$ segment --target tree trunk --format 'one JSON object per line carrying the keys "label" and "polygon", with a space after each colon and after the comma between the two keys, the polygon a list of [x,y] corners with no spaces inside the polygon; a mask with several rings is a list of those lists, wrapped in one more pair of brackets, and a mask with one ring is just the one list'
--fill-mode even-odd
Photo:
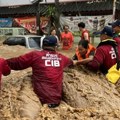
{"label": "tree trunk", "polygon": [[59,4],[59,0],[55,0],[55,6],[57,10],[55,16],[55,25],[57,30],[57,34],[60,39],[60,16],[61,12],[60,14]]}

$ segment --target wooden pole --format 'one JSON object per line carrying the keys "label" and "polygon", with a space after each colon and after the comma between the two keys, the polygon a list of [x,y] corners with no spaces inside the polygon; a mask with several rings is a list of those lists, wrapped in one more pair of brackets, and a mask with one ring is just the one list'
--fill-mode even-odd
{"label": "wooden pole", "polygon": [[56,13],[56,18],[55,25],[57,29],[57,34],[60,40],[60,14],[61,14],[59,6],[59,0],[55,0],[55,6],[57,10]]}
{"label": "wooden pole", "polygon": [[36,24],[37,28],[36,26],[37,31],[37,35],[40,35],[40,13],[39,9],[40,5],[39,7],[39,0],[36,5],[37,9],[36,14]]}
{"label": "wooden pole", "polygon": [[116,0],[113,0],[113,22],[115,19],[116,7]]}
{"label": "wooden pole", "polygon": [[36,25],[37,35],[41,35],[42,33],[40,26],[40,2],[44,1],[42,0],[37,0],[36,4],[35,2],[36,6]]}

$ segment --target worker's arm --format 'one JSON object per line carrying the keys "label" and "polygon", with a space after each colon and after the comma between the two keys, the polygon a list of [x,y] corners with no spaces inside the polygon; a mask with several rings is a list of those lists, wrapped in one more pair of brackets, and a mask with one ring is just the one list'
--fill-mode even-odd
{"label": "worker's arm", "polygon": [[10,74],[11,70],[6,61],[4,60],[3,59],[2,66],[2,74],[5,76]]}

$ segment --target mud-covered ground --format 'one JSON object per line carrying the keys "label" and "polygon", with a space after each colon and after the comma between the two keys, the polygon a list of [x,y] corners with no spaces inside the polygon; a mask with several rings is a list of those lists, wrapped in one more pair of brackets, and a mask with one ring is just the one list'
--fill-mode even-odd
{"label": "mud-covered ground", "polygon": [[[2,89],[0,95],[0,120],[120,120],[120,96],[115,86],[107,81],[104,76],[99,73],[95,74],[96,73],[92,73],[81,66],[81,67],[77,68],[67,69],[64,70],[63,93],[63,101],[62,101],[60,106],[54,109],[49,109],[46,105],[42,106],[36,95],[34,93],[31,84],[31,70],[30,68],[25,70],[19,71],[12,71],[12,72],[9,76],[5,77],[3,77],[2,82]],[[32,51],[20,46],[9,46],[5,45],[7,46],[0,46],[0,56],[6,58],[8,58],[18,56],[27,52]],[[59,52],[61,52],[71,58],[74,53],[74,49],[73,49],[69,51],[63,51],[59,50]]]}

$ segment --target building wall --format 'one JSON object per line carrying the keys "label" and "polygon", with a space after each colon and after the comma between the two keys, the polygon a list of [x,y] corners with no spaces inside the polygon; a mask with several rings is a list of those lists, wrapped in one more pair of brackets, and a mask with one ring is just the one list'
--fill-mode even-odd
{"label": "building wall", "polygon": [[[32,4],[32,2],[30,1],[36,1],[38,0],[0,0],[0,6],[9,6],[22,5]],[[40,3],[53,3],[56,1],[54,0],[42,0],[44,1]],[[59,0],[59,2],[73,2],[73,0]],[[86,0],[74,0],[74,2],[79,1],[88,1]]]}
{"label": "building wall", "polygon": [[29,0],[0,0],[0,6],[9,6],[22,5],[31,4],[31,1]]}
{"label": "building wall", "polygon": [[[80,1],[78,2],[83,1],[89,1],[87,0],[59,0],[59,2],[75,2]],[[54,0],[42,0],[44,1],[40,3],[54,3],[56,1]]]}

